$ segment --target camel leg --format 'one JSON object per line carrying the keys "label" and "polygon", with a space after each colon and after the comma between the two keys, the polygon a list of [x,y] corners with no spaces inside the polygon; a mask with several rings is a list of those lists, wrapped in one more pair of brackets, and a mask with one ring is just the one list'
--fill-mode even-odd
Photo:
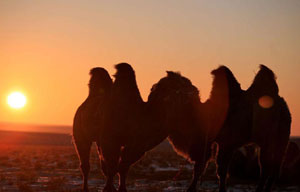
{"label": "camel leg", "polygon": [[117,191],[114,186],[113,181],[113,177],[114,176],[111,175],[107,176],[107,179],[106,184],[103,190],[103,192],[117,192]]}
{"label": "camel leg", "polygon": [[233,150],[221,149],[220,147],[217,159],[218,166],[217,169],[219,180],[219,192],[226,192],[226,182],[228,169],[231,158],[232,158]]}
{"label": "camel leg", "polygon": [[272,155],[273,154],[269,153],[269,149],[263,148],[261,148],[260,155],[260,160],[261,172],[261,176],[258,185],[256,189],[256,192],[262,192],[264,190],[266,182],[268,181],[270,174],[271,176],[272,168],[272,161],[270,159]]}
{"label": "camel leg", "polygon": [[272,188],[275,182],[279,177],[282,163],[284,158],[285,152],[286,147],[278,147],[278,149],[277,150],[273,150],[275,154],[272,163],[272,171],[271,175],[266,184],[265,191],[267,192],[271,192],[272,190]]}
{"label": "camel leg", "polygon": [[268,178],[268,176],[264,170],[265,169],[263,165],[261,168],[261,175],[258,185],[256,189],[256,192],[262,192],[264,188],[266,182]]}
{"label": "camel leg", "polygon": [[271,192],[275,181],[277,178],[275,174],[274,176],[274,172],[270,177],[269,175],[269,178],[266,183],[265,188],[265,192]]}
{"label": "camel leg", "polygon": [[[114,181],[113,179],[117,172],[117,170],[115,169],[111,169],[109,165],[105,162],[107,161],[101,160],[101,164],[102,170],[104,174],[106,177],[106,182],[105,186],[103,190],[103,192],[115,192],[117,191],[114,186]],[[116,165],[117,167],[117,162]]]}
{"label": "camel leg", "polygon": [[116,174],[116,170],[113,170],[109,169],[109,165],[103,158],[102,152],[101,148],[100,143],[97,142],[97,146],[98,152],[99,157],[102,171],[106,178],[106,184],[103,190],[103,192],[115,192],[116,190],[113,183],[113,179],[115,174]]}
{"label": "camel leg", "polygon": [[197,190],[197,185],[198,181],[202,174],[205,168],[205,164],[201,163],[200,161],[196,161],[194,167],[193,178],[191,183],[187,191],[188,192],[196,192]]}
{"label": "camel leg", "polygon": [[103,192],[115,192],[117,191],[114,186],[114,176],[117,174],[119,161],[120,153],[120,146],[114,145],[116,146],[110,145],[108,145],[109,148],[105,149],[107,148],[103,147],[104,145],[101,146],[102,150],[101,159],[101,164],[102,170],[104,174],[106,177],[106,184],[103,190]]}
{"label": "camel leg", "polygon": [[126,185],[126,180],[129,169],[131,164],[127,163],[120,162],[122,163],[120,163],[119,172],[119,187],[118,192],[127,192]]}
{"label": "camel leg", "polygon": [[119,188],[118,192],[127,192],[126,185],[126,180],[127,176],[130,166],[139,160],[145,153],[145,149],[143,148],[137,148],[135,144],[134,143],[133,147],[128,146],[126,147],[122,150],[121,159],[119,167],[119,176],[120,174],[119,181]]}
{"label": "camel leg", "polygon": [[136,147],[133,148],[129,147],[125,147],[122,151],[120,164],[119,165],[119,187],[118,192],[127,192],[126,185],[126,180],[127,176],[130,166],[139,160],[144,154],[144,152],[138,152],[140,151],[135,149]]}
{"label": "camel leg", "polygon": [[77,154],[78,154],[80,161],[80,166],[83,178],[83,191],[88,192],[88,177],[90,169],[90,165],[89,161],[91,145],[92,143],[90,142],[86,142],[88,143],[76,143]]}

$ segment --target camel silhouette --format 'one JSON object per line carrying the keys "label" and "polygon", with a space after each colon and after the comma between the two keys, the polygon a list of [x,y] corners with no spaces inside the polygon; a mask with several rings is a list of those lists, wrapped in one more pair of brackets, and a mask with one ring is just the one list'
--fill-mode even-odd
{"label": "camel silhouette", "polygon": [[96,99],[98,103],[89,105],[84,103],[94,103],[92,99],[86,101],[81,105],[90,107],[79,107],[74,120],[74,139],[81,162],[81,167],[84,178],[84,189],[87,190],[87,179],[89,167],[88,158],[91,142],[97,142],[103,172],[107,179],[106,184],[103,191],[116,191],[113,184],[113,178],[118,172],[119,176],[119,192],[126,192],[126,179],[130,166],[140,159],[143,155],[161,142],[167,137],[177,153],[194,162],[195,161],[193,179],[187,191],[193,192],[197,190],[197,183],[204,170],[209,159],[216,158],[218,163],[219,191],[226,191],[226,178],[228,166],[234,151],[240,147],[250,143],[255,143],[260,146],[261,179],[256,192],[264,190],[270,191],[275,180],[279,174],[280,168],[289,138],[291,119],[288,107],[283,99],[278,94],[278,88],[274,73],[265,66],[261,65],[260,69],[249,89],[245,91],[241,89],[239,84],[230,70],[225,66],[221,66],[211,72],[213,76],[213,87],[209,98],[205,103],[201,102],[198,89],[189,80],[178,73],[167,71],[167,76],[161,79],[152,87],[147,103],[142,100],[137,84],[133,68],[128,63],[121,63],[116,66],[115,80],[113,84],[108,74],[109,81],[100,85],[107,85],[101,99]]}
{"label": "camel silhouette", "polygon": [[287,146],[290,134],[291,116],[287,105],[283,98],[278,95],[278,88],[275,75],[268,67],[261,65],[258,73],[257,73],[251,86],[245,91],[241,89],[239,84],[231,72],[227,67],[227,80],[234,83],[229,83],[229,106],[227,116],[223,126],[219,132],[215,140],[219,146],[219,152],[217,157],[219,181],[219,192],[226,192],[226,177],[228,168],[233,152],[241,146],[251,143],[257,144],[260,148],[261,179],[255,192],[266,191],[271,191],[273,183],[279,176],[281,166]]}
{"label": "camel silhouette", "polygon": [[[180,155],[195,163],[193,177],[192,181],[187,191],[192,192],[197,191],[197,184],[199,179],[205,170],[207,163],[210,159],[214,158],[217,152],[213,148],[216,136],[219,132],[226,118],[229,105],[229,97],[228,86],[231,82],[228,81],[226,71],[226,67],[220,65],[220,67],[212,71],[213,79],[212,88],[209,99],[203,103],[200,100],[199,94],[195,94],[191,107],[185,111],[179,108],[176,111],[177,116],[183,115],[181,113],[186,113],[186,118],[171,125],[168,130],[169,140],[176,152]],[[173,122],[179,117],[174,116]],[[190,84],[185,87],[193,86],[189,80]],[[187,101],[190,99],[183,98]],[[190,94],[188,92],[184,94]],[[171,106],[171,101],[169,105]]]}
{"label": "camel silhouette", "polygon": [[83,190],[88,192],[88,176],[90,168],[89,159],[91,146],[93,142],[96,142],[99,150],[100,145],[99,136],[101,134],[102,124],[107,105],[107,102],[110,97],[110,95],[112,84],[112,80],[109,75],[107,71],[103,68],[98,67],[91,69],[90,73],[91,77],[89,83],[89,94],[85,101],[79,107],[76,112],[73,123],[73,142],[77,151],[78,156],[80,161],[80,166],[83,177]]}
{"label": "camel silhouette", "polygon": [[[178,73],[168,71],[166,76],[153,86],[147,102],[143,102],[140,96],[137,86],[133,69],[129,64],[123,63],[116,66],[117,71],[110,102],[110,106],[103,132],[101,135],[102,163],[103,171],[107,178],[107,182],[104,191],[115,191],[113,184],[113,176],[119,173],[119,191],[126,191],[126,177],[130,166],[141,158],[145,152],[153,148],[161,142],[168,136],[175,149],[189,159],[196,162],[193,181],[191,185],[190,189],[195,189],[199,174],[204,169],[206,160],[202,154],[205,153],[210,157],[210,150],[207,150],[207,145],[209,127],[214,127],[214,131],[209,135],[211,136],[220,128],[225,119],[228,106],[228,91],[225,73],[217,71],[211,72],[214,76],[213,87],[210,98],[203,106],[200,101],[198,89],[192,84],[190,80],[182,76]],[[208,106],[216,110],[207,111],[200,109],[203,107],[208,108]],[[206,117],[210,117],[211,122],[203,121]],[[203,115],[205,111],[205,117]]]}
{"label": "camel silhouette", "polygon": [[[136,134],[140,127],[144,113],[145,104],[141,97],[137,85],[134,71],[130,65],[126,63],[120,63],[115,66],[117,71],[115,75],[115,80],[112,87],[111,96],[109,100],[109,107],[107,111],[103,131],[101,135],[101,164],[103,172],[107,179],[107,182],[103,191],[116,191],[113,185],[113,177],[119,172],[126,172],[127,170],[119,171],[119,165],[121,156],[127,146],[137,137]],[[121,178],[120,181],[119,191],[126,190],[125,184]]]}

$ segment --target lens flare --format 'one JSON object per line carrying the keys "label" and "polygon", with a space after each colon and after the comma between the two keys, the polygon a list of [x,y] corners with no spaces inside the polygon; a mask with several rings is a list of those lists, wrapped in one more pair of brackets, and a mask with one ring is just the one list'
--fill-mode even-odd
{"label": "lens flare", "polygon": [[274,101],[272,97],[265,95],[261,97],[260,97],[258,102],[261,107],[267,109],[272,107],[274,103]]}
{"label": "lens flare", "polygon": [[20,92],[14,92],[9,95],[8,94],[7,100],[7,104],[11,107],[15,109],[19,109],[24,107],[26,103],[26,98],[24,94]]}

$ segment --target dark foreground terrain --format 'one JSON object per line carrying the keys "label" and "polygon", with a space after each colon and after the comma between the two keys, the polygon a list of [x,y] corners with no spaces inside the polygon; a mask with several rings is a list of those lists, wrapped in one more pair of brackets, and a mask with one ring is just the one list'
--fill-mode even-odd
{"label": "dark foreground terrain", "polygon": [[[22,133],[6,132],[0,131],[0,191],[79,191],[82,184],[80,171],[78,168],[79,162],[74,148],[71,144],[71,139],[70,135],[66,135],[27,133]],[[172,150],[167,142],[165,142],[150,152],[130,170],[128,181],[128,187],[129,191],[147,191],[151,192],[162,191],[184,191],[187,187],[192,174],[192,165],[184,159],[180,157]],[[101,191],[104,185],[104,178],[101,171],[98,157],[95,146],[92,151],[91,160],[91,170],[89,184],[92,191]],[[254,191],[256,180],[244,180],[231,177],[229,181],[229,192],[239,192]],[[215,174],[215,165],[212,163],[206,173],[205,180],[201,187],[201,191],[209,192],[216,191],[218,186]],[[298,191],[298,187],[295,185],[280,184],[276,186],[276,191]],[[12,142],[17,139],[18,141]]]}

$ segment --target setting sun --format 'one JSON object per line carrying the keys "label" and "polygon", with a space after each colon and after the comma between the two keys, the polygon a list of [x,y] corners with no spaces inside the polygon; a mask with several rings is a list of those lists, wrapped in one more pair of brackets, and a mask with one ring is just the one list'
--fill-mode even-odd
{"label": "setting sun", "polygon": [[7,100],[7,104],[11,107],[15,109],[19,109],[24,107],[26,103],[26,98],[24,94],[20,92],[14,92],[9,95],[8,94]]}

